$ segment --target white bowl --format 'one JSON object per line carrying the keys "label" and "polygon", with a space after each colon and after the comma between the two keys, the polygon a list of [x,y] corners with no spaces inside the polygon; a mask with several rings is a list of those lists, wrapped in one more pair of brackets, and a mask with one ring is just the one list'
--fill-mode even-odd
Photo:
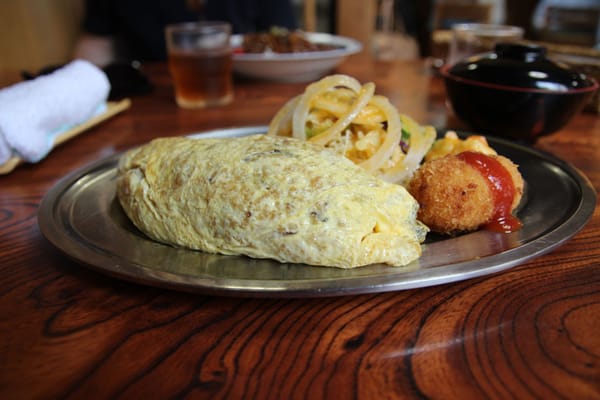
{"label": "white bowl", "polygon": [[[360,42],[350,38],[323,33],[305,33],[307,40],[316,43],[330,44],[341,47],[331,50],[296,53],[239,53],[234,51],[233,60],[233,68],[235,73],[243,76],[273,81],[288,82],[304,82],[319,79],[337,66],[349,55],[359,52],[362,48]],[[233,35],[231,42],[234,49],[241,47],[243,35]]]}

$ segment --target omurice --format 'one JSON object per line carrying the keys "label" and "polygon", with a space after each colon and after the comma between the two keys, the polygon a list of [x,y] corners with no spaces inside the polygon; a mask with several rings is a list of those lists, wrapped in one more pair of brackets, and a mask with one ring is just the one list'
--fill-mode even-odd
{"label": "omurice", "polygon": [[122,208],[134,224],[151,239],[175,246],[215,253],[273,259],[282,262],[346,268],[351,268],[377,263],[399,266],[406,265],[419,257],[428,228],[417,220],[418,203],[402,186],[386,182],[370,174],[346,158],[322,146],[293,138],[261,135],[225,139],[159,138],[126,153],[120,160],[118,169],[117,196]]}

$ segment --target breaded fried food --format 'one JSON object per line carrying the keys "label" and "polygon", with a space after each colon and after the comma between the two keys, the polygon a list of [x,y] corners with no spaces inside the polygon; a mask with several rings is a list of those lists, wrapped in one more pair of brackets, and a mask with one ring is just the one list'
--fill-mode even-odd
{"label": "breaded fried food", "polygon": [[425,224],[434,232],[450,235],[473,231],[486,227],[506,232],[518,229],[520,225],[511,214],[519,204],[523,195],[524,181],[515,164],[506,157],[472,152],[465,152],[455,155],[449,155],[426,162],[416,172],[406,187],[420,205],[418,219]]}

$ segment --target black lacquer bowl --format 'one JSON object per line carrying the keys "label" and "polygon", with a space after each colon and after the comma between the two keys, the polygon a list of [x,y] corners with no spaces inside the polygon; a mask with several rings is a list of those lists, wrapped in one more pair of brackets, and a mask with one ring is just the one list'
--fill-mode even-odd
{"label": "black lacquer bowl", "polygon": [[478,54],[442,68],[441,73],[444,79],[450,104],[457,117],[469,125],[470,129],[480,133],[532,143],[541,136],[550,134],[562,128],[576,113],[580,112],[590,97],[598,88],[597,82],[563,64],[546,57],[546,50],[543,46],[509,43],[498,43],[493,52]]}

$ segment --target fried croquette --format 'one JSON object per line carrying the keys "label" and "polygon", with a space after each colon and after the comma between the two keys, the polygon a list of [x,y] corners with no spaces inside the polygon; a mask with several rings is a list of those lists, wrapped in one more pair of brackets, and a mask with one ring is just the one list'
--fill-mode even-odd
{"label": "fried croquette", "polygon": [[[501,189],[511,191],[503,196],[512,196],[512,203],[509,198],[505,217],[514,218],[511,214],[518,205],[522,197],[524,185],[524,181],[515,164],[506,157],[495,155],[486,155],[479,153],[467,152],[456,155],[451,155],[425,162],[416,172],[407,186],[408,190],[420,205],[418,219],[426,225],[434,232],[451,235],[477,230],[503,215],[498,215],[498,183],[495,189],[489,179],[499,181],[499,177],[487,176],[464,155],[469,154],[475,154],[485,162],[487,160],[490,165],[498,167],[501,176],[503,172],[501,167],[505,168],[504,176],[511,181]],[[491,161],[484,158],[489,157]]]}

